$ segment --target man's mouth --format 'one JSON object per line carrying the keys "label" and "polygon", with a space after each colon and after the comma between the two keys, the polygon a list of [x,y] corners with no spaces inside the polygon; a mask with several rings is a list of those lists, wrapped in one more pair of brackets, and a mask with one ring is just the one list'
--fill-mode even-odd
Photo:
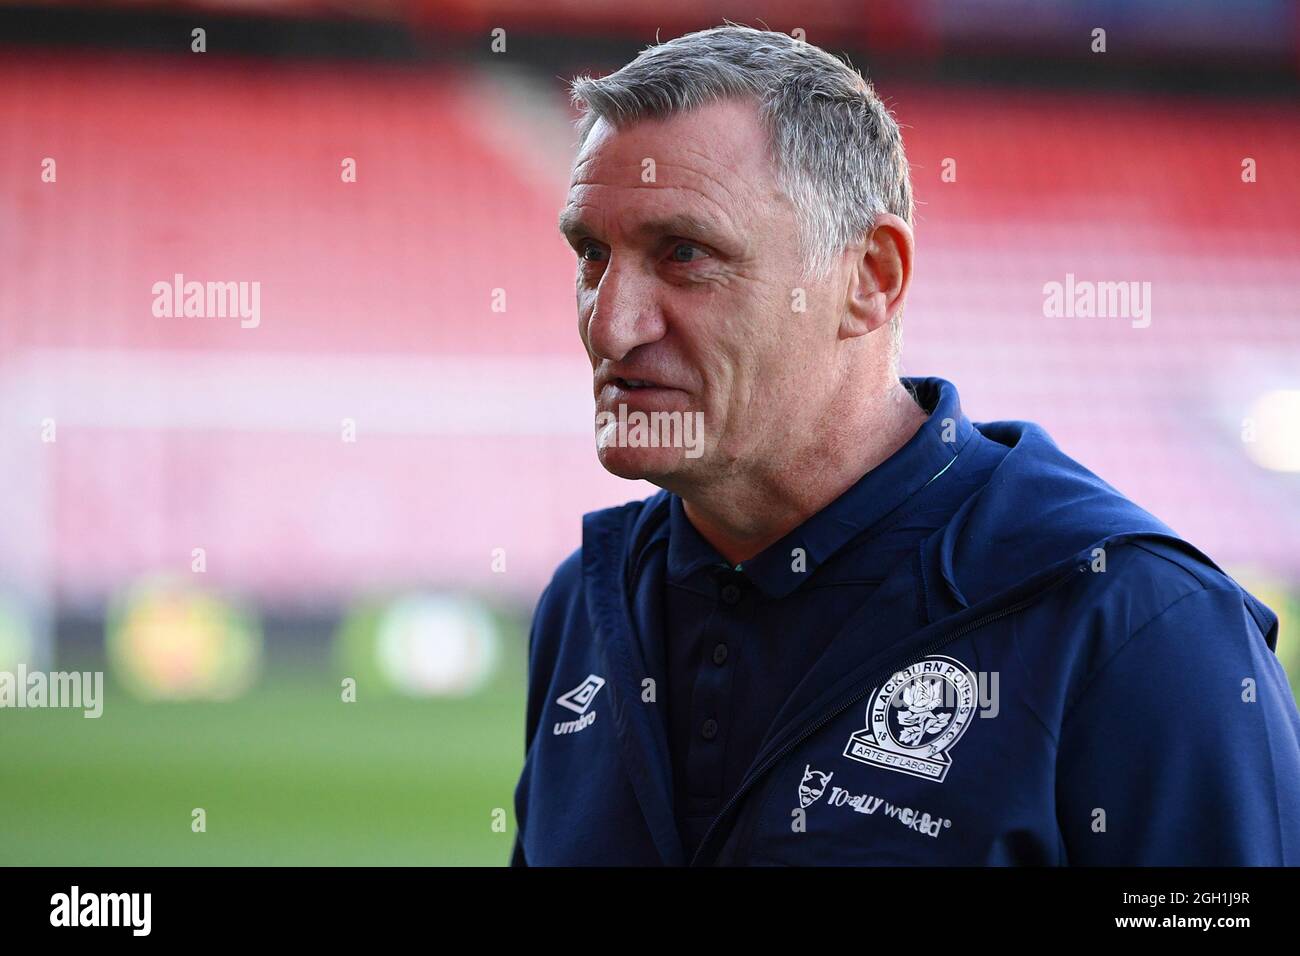
{"label": "man's mouth", "polygon": [[653,403],[653,407],[669,407],[684,406],[689,400],[689,396],[684,390],[652,380],[636,378],[610,377],[597,395],[597,400],[602,406],[614,403],[627,402],[637,406],[652,407],[643,403]]}

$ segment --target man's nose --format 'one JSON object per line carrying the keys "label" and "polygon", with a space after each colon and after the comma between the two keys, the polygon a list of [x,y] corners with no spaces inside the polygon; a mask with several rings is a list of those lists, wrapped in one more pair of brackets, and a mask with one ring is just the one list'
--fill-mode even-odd
{"label": "man's nose", "polygon": [[596,357],[610,361],[621,361],[635,348],[658,340],[664,336],[666,328],[655,292],[656,279],[633,268],[616,266],[612,261],[607,267],[595,292],[592,310],[587,323],[587,343]]}

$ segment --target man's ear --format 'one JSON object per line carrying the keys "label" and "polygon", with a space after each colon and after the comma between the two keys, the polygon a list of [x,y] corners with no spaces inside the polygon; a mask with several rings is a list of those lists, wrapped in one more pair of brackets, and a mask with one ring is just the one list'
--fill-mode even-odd
{"label": "man's ear", "polygon": [[878,215],[872,228],[861,243],[849,248],[854,256],[839,335],[845,338],[868,334],[887,324],[902,307],[911,281],[914,251],[914,238],[910,226],[898,216],[884,213]]}

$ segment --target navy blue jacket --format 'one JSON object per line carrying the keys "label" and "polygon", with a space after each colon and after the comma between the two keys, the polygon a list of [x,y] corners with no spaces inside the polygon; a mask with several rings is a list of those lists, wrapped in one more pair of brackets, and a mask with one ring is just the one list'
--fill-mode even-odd
{"label": "navy blue jacket", "polygon": [[[952,468],[962,468],[967,442],[992,440],[1010,449],[984,485],[847,619],[807,621],[836,632],[827,650],[784,704],[743,782],[718,815],[693,858],[687,860],[674,818],[670,762],[660,688],[662,579],[629,565],[629,556],[668,514],[669,493],[584,516],[582,547],[562,563],[539,601],[530,635],[525,764],[515,792],[517,865],[1300,865],[1300,715],[1275,651],[1278,618],[1200,552],[1061,451],[1039,426],[1023,422],[972,423],[962,415],[954,432]],[[875,651],[864,655],[862,635],[871,632]]]}

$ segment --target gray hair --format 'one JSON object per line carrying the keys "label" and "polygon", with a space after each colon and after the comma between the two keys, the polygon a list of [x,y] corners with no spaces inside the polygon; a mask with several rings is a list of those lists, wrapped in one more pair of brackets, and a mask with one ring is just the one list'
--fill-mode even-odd
{"label": "gray hair", "polygon": [[[754,99],[771,138],[779,182],[794,205],[799,224],[805,277],[824,277],[843,248],[867,235],[879,213],[889,212],[912,224],[913,204],[910,175],[899,127],[870,84],[856,69],[818,47],[781,33],[728,24],[651,46],[618,71],[600,78],[580,76],[571,83],[571,99],[581,112],[577,127],[583,142],[599,118],[619,127],[647,118],[660,118],[724,99]],[[901,347],[901,310],[891,323],[890,336],[895,357]]]}

